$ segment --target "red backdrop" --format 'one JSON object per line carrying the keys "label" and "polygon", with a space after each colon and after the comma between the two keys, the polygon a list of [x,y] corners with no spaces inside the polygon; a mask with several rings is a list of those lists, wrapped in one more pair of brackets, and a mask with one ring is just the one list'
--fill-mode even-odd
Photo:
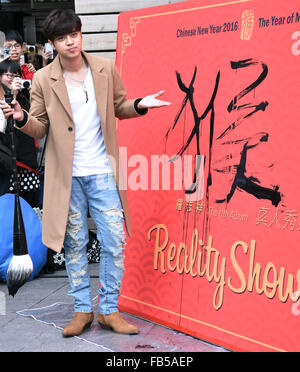
{"label": "red backdrop", "polygon": [[[299,96],[300,76],[299,72],[300,50],[300,8],[298,0],[280,1],[266,0],[192,1],[122,13],[119,19],[117,65],[130,97],[143,96],[165,89],[164,99],[173,103],[169,107],[151,111],[144,117],[118,123],[119,140],[127,182],[132,224],[132,237],[126,247],[125,272],[120,303],[122,309],[220,345],[237,350],[260,351],[299,351],[299,328],[298,292],[300,288],[300,224],[298,132],[300,113]],[[195,185],[196,193],[187,193],[190,184],[179,177],[189,169],[184,167],[181,174],[176,167],[188,155],[201,155],[204,173],[198,173],[199,183]],[[170,165],[170,190],[162,180],[162,173],[166,171]],[[157,156],[163,156],[160,173],[157,172]],[[196,175],[196,167],[193,161],[189,174]],[[160,176],[159,186],[154,185]]]}

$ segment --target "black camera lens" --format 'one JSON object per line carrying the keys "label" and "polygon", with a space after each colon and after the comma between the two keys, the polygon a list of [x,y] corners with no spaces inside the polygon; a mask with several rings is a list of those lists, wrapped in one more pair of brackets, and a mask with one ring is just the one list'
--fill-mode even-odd
{"label": "black camera lens", "polygon": [[23,82],[23,87],[27,89],[30,87],[30,83],[28,81],[24,81],[26,82]]}

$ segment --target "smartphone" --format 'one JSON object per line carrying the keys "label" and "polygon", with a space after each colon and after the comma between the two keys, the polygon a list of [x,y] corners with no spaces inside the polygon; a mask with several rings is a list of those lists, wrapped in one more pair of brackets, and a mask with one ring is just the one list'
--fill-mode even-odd
{"label": "smartphone", "polygon": [[6,56],[10,55],[10,49],[8,48],[1,48],[1,59],[5,58]]}
{"label": "smartphone", "polygon": [[51,52],[50,59],[53,59],[53,49],[51,45],[49,44],[51,43],[45,43],[44,49],[45,47],[45,52]]}

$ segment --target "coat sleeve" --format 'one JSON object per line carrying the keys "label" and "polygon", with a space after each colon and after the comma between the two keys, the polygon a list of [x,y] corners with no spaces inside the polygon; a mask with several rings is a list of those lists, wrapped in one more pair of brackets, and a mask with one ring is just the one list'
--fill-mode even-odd
{"label": "coat sleeve", "polygon": [[35,138],[43,138],[48,131],[49,124],[49,120],[47,112],[42,88],[41,88],[38,76],[38,74],[35,74],[31,90],[31,97],[30,99],[31,105],[29,113],[27,111],[27,122],[23,126],[18,128],[19,129],[26,134],[31,136]]}

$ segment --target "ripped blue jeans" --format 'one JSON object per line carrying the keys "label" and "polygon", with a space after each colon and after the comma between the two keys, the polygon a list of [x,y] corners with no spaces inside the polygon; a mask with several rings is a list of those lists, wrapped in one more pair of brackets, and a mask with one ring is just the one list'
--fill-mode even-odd
{"label": "ripped blue jeans", "polygon": [[68,220],[64,245],[65,251],[65,262],[71,288],[68,294],[74,297],[75,307],[75,312],[92,312],[92,305],[87,253],[86,248],[89,238],[88,232],[87,217],[88,210],[97,227],[97,238],[100,242],[99,303],[99,313],[104,314],[109,314],[118,311],[118,300],[124,269],[123,263],[124,255],[123,253],[125,241],[123,212],[117,187],[113,174],[102,174],[82,177],[73,177],[72,182],[72,188]]}

